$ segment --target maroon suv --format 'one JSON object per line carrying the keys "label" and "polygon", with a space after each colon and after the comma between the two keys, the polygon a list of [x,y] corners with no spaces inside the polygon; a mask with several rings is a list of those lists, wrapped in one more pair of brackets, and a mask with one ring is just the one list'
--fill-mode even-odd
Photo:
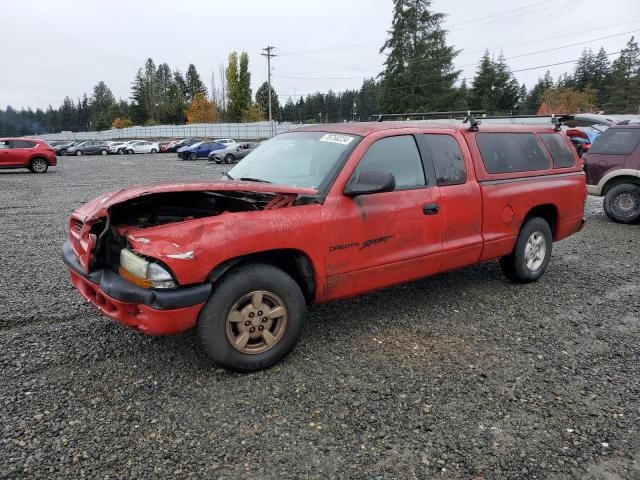
{"label": "maroon suv", "polygon": [[589,195],[604,196],[604,209],[607,215],[616,222],[629,224],[640,222],[640,124],[617,124],[607,129],[593,144],[588,153],[583,156],[587,178],[587,187]]}
{"label": "maroon suv", "polygon": [[27,168],[35,173],[45,173],[49,167],[57,165],[57,160],[54,149],[44,141],[37,139],[15,138],[0,138],[0,168]]}

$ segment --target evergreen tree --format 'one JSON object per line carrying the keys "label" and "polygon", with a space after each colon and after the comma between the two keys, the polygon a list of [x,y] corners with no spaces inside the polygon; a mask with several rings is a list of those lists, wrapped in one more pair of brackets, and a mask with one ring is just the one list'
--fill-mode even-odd
{"label": "evergreen tree", "polygon": [[185,78],[186,88],[186,99],[189,103],[195,98],[196,94],[201,93],[206,97],[208,94],[206,86],[204,85],[196,68],[193,64],[190,64],[187,70]]}
{"label": "evergreen tree", "polygon": [[529,92],[525,102],[524,100],[524,111],[520,113],[531,114],[536,114],[538,111],[541,104],[541,95],[546,91],[555,86],[549,70],[545,74],[544,78],[539,78],[537,82]]}
{"label": "evergreen tree", "polygon": [[[109,117],[109,108],[115,103],[115,99],[111,91],[103,81],[100,81],[93,89],[93,93],[91,99],[91,117],[94,129],[98,130],[102,130],[110,128],[111,124]],[[79,103],[79,113],[83,112],[80,102]],[[80,119],[79,124],[83,124],[83,119]],[[79,129],[84,127],[79,125]]]}
{"label": "evergreen tree", "polygon": [[594,59],[592,77],[592,87],[598,92],[597,97],[597,101],[598,105],[604,105],[608,99],[610,85],[609,78],[611,74],[611,66],[608,57],[604,48],[601,47]]}
{"label": "evergreen tree", "polygon": [[380,83],[371,78],[364,80],[360,90],[359,91],[357,97],[355,113],[355,118],[364,121],[368,121],[372,115],[380,113]]}
{"label": "evergreen tree", "polygon": [[242,111],[249,109],[252,105],[251,76],[249,69],[249,61],[247,52],[242,52],[240,56],[239,63],[238,83],[239,87],[237,102],[238,107]]}
{"label": "evergreen tree", "polygon": [[622,51],[619,57],[612,63],[611,74],[611,87],[609,100],[606,108],[616,113],[638,113],[640,109],[640,51],[637,43],[633,36]]}
{"label": "evergreen tree", "polygon": [[[589,86],[593,86],[593,80],[595,57],[591,49],[584,49],[577,63],[573,77],[575,81],[575,88],[581,91],[582,90]],[[566,87],[568,85],[562,85]]]}
{"label": "evergreen tree", "polygon": [[460,72],[454,69],[453,60],[458,52],[446,44],[446,32],[440,27],[445,15],[430,12],[431,0],[394,0],[394,9],[392,25],[389,36],[379,52],[388,52],[384,63],[385,68],[381,75],[381,108],[387,113],[398,113],[414,111],[445,110],[449,108],[455,96],[454,84]]}
{"label": "evergreen tree", "polygon": [[[257,105],[259,105],[263,112],[264,113],[263,118],[268,119],[269,97],[269,84],[265,81],[256,92],[255,100]],[[274,119],[279,117],[280,107],[278,97],[276,93],[272,87],[271,94],[271,98],[272,116]]]}

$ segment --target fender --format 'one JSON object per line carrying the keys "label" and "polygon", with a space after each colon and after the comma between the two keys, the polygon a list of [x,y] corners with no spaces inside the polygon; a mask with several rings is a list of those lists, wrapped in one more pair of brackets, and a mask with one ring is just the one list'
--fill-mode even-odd
{"label": "fender", "polygon": [[587,190],[590,195],[602,196],[605,185],[611,180],[617,177],[623,176],[636,177],[640,177],[640,170],[630,169],[619,169],[610,172],[603,176],[597,185],[587,185]]}

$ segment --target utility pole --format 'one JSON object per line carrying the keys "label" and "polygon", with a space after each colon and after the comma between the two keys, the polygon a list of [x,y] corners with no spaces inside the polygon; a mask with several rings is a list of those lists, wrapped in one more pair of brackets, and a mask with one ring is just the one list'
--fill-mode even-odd
{"label": "utility pole", "polygon": [[273,131],[272,108],[272,98],[271,75],[271,58],[278,56],[271,52],[276,47],[268,46],[262,50],[267,53],[260,54],[267,58],[268,68],[268,110],[269,120],[271,131],[272,137],[274,133]]}

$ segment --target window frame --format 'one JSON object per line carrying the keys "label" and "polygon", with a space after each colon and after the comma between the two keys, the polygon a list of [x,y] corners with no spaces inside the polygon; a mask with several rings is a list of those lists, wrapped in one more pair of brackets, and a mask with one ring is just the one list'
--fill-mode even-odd
{"label": "window frame", "polygon": [[431,176],[426,167],[423,152],[421,149],[418,139],[418,135],[414,133],[395,133],[390,135],[386,135],[376,139],[368,146],[366,150],[361,156],[354,168],[347,183],[355,176],[360,165],[365,160],[366,156],[376,143],[392,138],[399,137],[411,137],[415,144],[417,154],[420,166],[421,166],[424,180],[424,184],[420,185],[395,187],[393,192],[399,191],[416,190],[433,187],[431,183]]}
{"label": "window frame", "polygon": [[[493,179],[498,178],[517,178],[531,176],[538,176],[543,172],[548,172],[553,171],[554,167],[553,161],[549,152],[536,131],[481,131],[474,134],[474,141],[479,157],[480,164],[488,176]],[[489,171],[479,141],[479,137],[483,135],[491,136],[494,135],[530,135],[538,145],[539,150],[547,160],[547,164],[546,168],[540,169],[533,169],[495,172]]]}
{"label": "window frame", "polygon": [[[563,131],[563,133],[538,133],[537,135],[546,149],[548,153],[551,158],[552,163],[552,167],[554,170],[557,169],[574,168],[576,165],[576,159],[574,155],[575,149],[574,147],[569,148],[565,141],[561,138],[560,134],[566,136]],[[545,137],[554,138],[558,138],[561,144],[565,146],[572,158],[573,162],[571,165],[562,166],[556,164],[555,158],[550,148],[545,141]]]}
{"label": "window frame", "polygon": [[[429,177],[432,177],[434,186],[443,187],[461,185],[465,185],[469,180],[469,170],[465,156],[459,140],[452,134],[448,132],[425,132],[420,135],[423,145],[422,153],[426,163],[427,163],[432,171]],[[448,183],[440,185],[437,181],[437,174],[435,168],[435,163],[433,159],[435,156],[429,145],[427,136],[437,136],[435,135],[444,136],[448,136],[455,144],[458,148],[462,161],[464,167],[465,175],[464,181],[457,183]]]}

